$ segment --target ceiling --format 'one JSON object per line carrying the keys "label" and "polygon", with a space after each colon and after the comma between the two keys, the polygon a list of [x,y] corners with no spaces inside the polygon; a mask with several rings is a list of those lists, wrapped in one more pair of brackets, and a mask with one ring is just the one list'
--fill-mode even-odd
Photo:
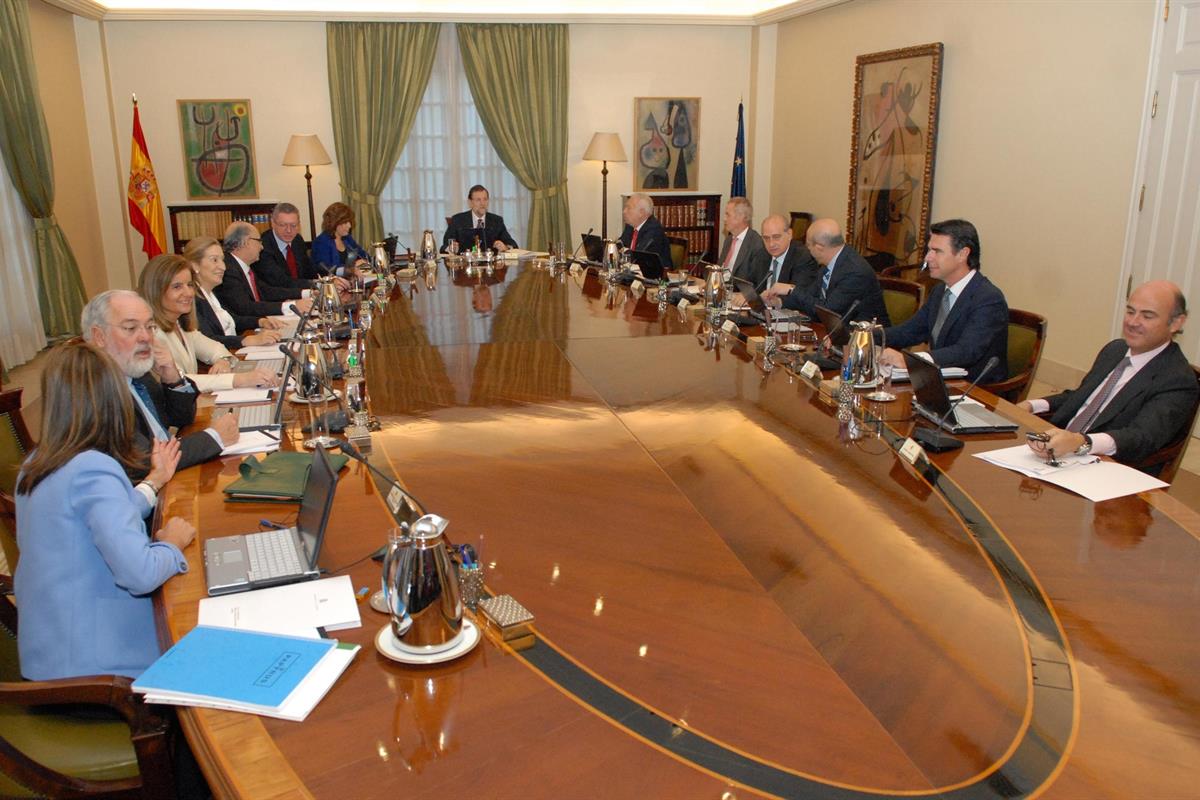
{"label": "ceiling", "polygon": [[761,25],[816,11],[849,0],[650,0],[505,0],[499,3],[476,0],[174,0],[46,0],[54,5],[88,18],[110,20],[194,19],[199,20],[244,19],[274,20],[279,19],[328,21],[333,20],[426,20],[508,22],[545,22],[645,24],[656,23],[686,24]]}

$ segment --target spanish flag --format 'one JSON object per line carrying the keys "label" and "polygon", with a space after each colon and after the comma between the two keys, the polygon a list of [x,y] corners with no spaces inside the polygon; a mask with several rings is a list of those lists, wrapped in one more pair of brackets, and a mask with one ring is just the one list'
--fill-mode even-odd
{"label": "spanish flag", "polygon": [[128,194],[128,206],[131,224],[143,237],[143,250],[150,259],[166,251],[166,236],[162,206],[155,175],[141,125],[136,98],[134,99],[133,136]]}

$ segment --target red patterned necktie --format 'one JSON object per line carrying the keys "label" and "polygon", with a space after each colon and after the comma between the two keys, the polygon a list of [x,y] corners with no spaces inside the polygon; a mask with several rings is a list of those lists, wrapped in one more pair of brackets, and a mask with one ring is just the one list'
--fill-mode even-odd
{"label": "red patterned necktie", "polygon": [[296,259],[293,250],[292,245],[288,243],[286,250],[286,257],[288,269],[291,276],[294,279],[298,278],[298,268]]}
{"label": "red patterned necktie", "polygon": [[250,285],[253,298],[257,302],[261,302],[261,298],[258,289],[255,276],[252,269],[247,268],[246,274]]}

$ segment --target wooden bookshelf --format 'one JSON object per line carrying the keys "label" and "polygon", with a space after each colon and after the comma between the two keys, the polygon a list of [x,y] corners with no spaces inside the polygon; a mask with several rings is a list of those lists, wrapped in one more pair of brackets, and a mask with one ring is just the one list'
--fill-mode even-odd
{"label": "wooden bookshelf", "polygon": [[[650,194],[654,202],[654,213],[668,235],[688,240],[686,264],[692,266],[708,251],[712,260],[716,259],[720,247],[721,195],[717,194]],[[623,195],[622,202],[626,199],[628,195]]]}
{"label": "wooden bookshelf", "polygon": [[276,203],[272,202],[254,202],[250,203],[216,203],[173,205],[167,206],[171,229],[171,241],[173,252],[181,254],[186,243],[194,237],[206,235],[221,239],[228,225],[234,221],[246,221],[255,225],[261,233],[269,227],[269,216]]}

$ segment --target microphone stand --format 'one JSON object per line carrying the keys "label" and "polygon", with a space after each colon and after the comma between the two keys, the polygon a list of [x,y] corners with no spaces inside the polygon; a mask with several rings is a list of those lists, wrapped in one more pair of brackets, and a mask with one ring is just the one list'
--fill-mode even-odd
{"label": "microphone stand", "polygon": [[986,363],[980,374],[937,420],[937,428],[919,427],[914,428],[911,437],[929,451],[936,452],[942,452],[962,448],[963,441],[945,431],[941,428],[957,407],[991,370],[998,362],[998,358],[994,356]]}

